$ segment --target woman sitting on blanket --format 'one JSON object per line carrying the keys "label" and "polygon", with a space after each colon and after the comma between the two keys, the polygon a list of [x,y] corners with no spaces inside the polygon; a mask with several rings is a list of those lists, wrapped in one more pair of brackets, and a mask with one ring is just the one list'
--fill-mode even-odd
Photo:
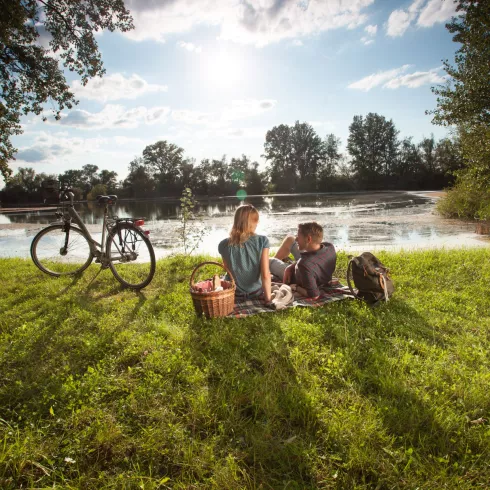
{"label": "woman sitting on blanket", "polygon": [[236,283],[236,301],[242,301],[248,299],[262,298],[267,305],[271,302],[271,274],[269,268],[269,241],[266,236],[254,234],[259,220],[259,214],[254,206],[247,204],[238,207],[235,213],[233,226],[229,238],[222,240],[219,244],[218,249],[225,265],[233,275]]}

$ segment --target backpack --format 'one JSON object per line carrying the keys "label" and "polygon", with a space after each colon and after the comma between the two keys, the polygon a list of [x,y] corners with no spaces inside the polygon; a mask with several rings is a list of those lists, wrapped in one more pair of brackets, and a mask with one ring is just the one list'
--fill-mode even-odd
{"label": "backpack", "polygon": [[[389,274],[389,269],[382,264],[371,252],[364,252],[359,256],[352,258],[349,262],[347,270],[347,282],[352,295],[358,299],[362,299],[369,304],[374,305],[381,301],[387,301],[392,295],[394,291],[394,286]],[[358,290],[357,295],[351,285],[351,278],[353,278],[355,286]]]}

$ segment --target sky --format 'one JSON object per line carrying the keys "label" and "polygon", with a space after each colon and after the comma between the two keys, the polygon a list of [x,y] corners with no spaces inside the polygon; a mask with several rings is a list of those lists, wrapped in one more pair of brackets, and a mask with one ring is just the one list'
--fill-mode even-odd
{"label": "sky", "polygon": [[451,0],[125,0],[134,18],[135,30],[125,33],[97,33],[97,39],[106,70],[105,77],[91,80],[84,88],[77,79],[66,74],[79,102],[75,109],[63,112],[61,119],[42,122],[41,116],[27,116],[22,121],[25,134],[12,138],[18,152],[11,168],[32,167],[38,172],[57,173],[91,164],[116,172],[121,180],[127,175],[129,162],[141,154],[145,146],[164,140],[182,146],[186,157],[194,159],[249,156],[264,168],[263,149],[266,132],[279,124],[293,124],[297,120],[310,123],[322,138],[331,132],[341,139],[344,150],[353,116],[375,112],[393,120],[402,137],[413,136],[415,143],[432,134],[438,139],[448,135],[448,129],[431,124],[431,116],[424,111],[436,108],[436,99],[429,87],[445,82],[442,60],[453,62],[457,46],[445,26],[456,8]]}

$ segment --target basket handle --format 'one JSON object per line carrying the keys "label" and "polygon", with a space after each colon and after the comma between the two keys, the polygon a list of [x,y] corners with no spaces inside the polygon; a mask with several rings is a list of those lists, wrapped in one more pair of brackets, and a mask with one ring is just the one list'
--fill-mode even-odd
{"label": "basket handle", "polygon": [[227,273],[230,277],[233,285],[235,285],[235,281],[229,269],[223,264],[217,262],[209,261],[207,262],[203,262],[195,267],[192,273],[189,281],[190,287],[191,288],[193,288],[195,284],[193,280],[196,273],[202,266],[207,265],[215,265],[223,268]]}

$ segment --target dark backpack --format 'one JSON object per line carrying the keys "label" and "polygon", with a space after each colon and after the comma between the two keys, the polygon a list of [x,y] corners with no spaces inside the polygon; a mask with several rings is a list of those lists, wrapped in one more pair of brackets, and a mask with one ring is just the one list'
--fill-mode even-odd
{"label": "dark backpack", "polygon": [[[359,256],[352,258],[349,262],[347,270],[347,281],[351,292],[354,297],[365,300],[369,304],[374,305],[381,301],[387,301],[392,295],[394,291],[394,286],[389,274],[389,269],[382,264],[371,252],[364,252]],[[351,283],[351,277],[354,281],[355,286],[358,290],[357,294],[355,293]]]}

